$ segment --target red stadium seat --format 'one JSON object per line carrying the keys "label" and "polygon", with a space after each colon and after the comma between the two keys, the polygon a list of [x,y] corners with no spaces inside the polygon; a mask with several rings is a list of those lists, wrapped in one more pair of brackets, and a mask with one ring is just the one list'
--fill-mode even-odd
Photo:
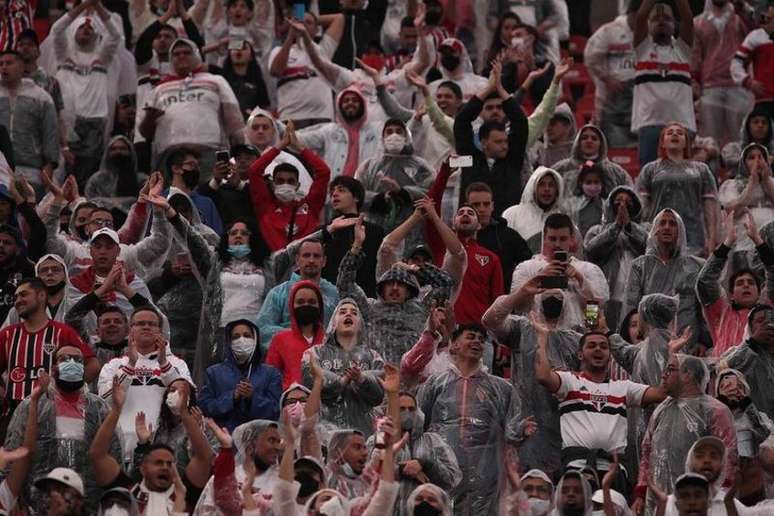
{"label": "red stadium seat", "polygon": [[577,62],[582,62],[585,48],[588,40],[585,36],[577,35],[571,35],[569,41],[569,52]]}
{"label": "red stadium seat", "polygon": [[610,160],[624,168],[631,177],[635,179],[639,173],[639,156],[636,148],[610,148],[608,151],[608,157]]}

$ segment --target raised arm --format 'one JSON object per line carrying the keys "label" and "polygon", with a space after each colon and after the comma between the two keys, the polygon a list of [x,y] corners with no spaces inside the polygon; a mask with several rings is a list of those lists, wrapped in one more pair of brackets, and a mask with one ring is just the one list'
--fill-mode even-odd
{"label": "raised arm", "polygon": [[303,45],[313,65],[331,85],[336,84],[343,68],[335,64],[326,57],[321,55],[318,48],[314,43],[302,23],[294,20],[289,19],[288,22],[292,28],[297,32],[303,41]]}
{"label": "raised arm", "polygon": [[206,485],[210,475],[210,468],[213,458],[213,452],[199,422],[199,418],[197,418],[194,411],[198,411],[198,408],[188,409],[188,403],[191,386],[185,382],[186,386],[183,390],[179,403],[180,415],[185,432],[188,437],[192,453],[190,460],[185,470],[185,476],[190,483],[198,488],[202,488]]}
{"label": "raised arm", "polygon": [[511,347],[518,343],[520,330],[519,326],[509,316],[520,307],[530,305],[536,295],[541,294],[544,290],[541,286],[541,276],[536,276],[523,284],[521,288],[509,294],[499,296],[486,311],[482,318],[482,323],[486,329],[494,334],[501,344]]}
{"label": "raised arm", "polygon": [[657,0],[643,0],[643,1],[638,10],[635,18],[634,27],[634,34],[633,45],[635,49],[648,37],[648,19],[651,11]]}
{"label": "raised arm", "polygon": [[535,378],[552,394],[557,392],[561,386],[561,378],[556,372],[552,370],[548,357],[548,350],[550,329],[543,323],[537,320],[536,314],[534,312],[530,314],[530,321],[537,335],[537,346],[535,358]]}
{"label": "raised arm", "polygon": [[720,282],[721,275],[729,254],[733,249],[737,237],[735,223],[735,214],[733,210],[726,213],[725,222],[725,240],[708,258],[705,262],[697,277],[696,292],[699,300],[704,307],[709,306],[716,302],[721,297],[722,293]]}
{"label": "raised arm", "polygon": [[690,47],[693,45],[694,37],[694,31],[693,14],[688,0],[676,0],[676,4],[678,15],[680,18],[680,24],[678,32],[680,38]]}
{"label": "raised arm", "polygon": [[103,487],[111,484],[121,473],[121,467],[113,456],[109,454],[111,444],[125,399],[125,390],[117,378],[113,378],[112,387],[112,406],[107,416],[95,434],[94,439],[89,449],[89,458],[93,467],[96,481],[98,486]]}
{"label": "raised arm", "polygon": [[99,52],[99,60],[105,67],[109,67],[115,56],[121,41],[121,34],[119,29],[115,24],[112,19],[110,12],[103,6],[101,2],[97,1],[95,8],[96,12],[106,29],[107,34],[101,42]]}

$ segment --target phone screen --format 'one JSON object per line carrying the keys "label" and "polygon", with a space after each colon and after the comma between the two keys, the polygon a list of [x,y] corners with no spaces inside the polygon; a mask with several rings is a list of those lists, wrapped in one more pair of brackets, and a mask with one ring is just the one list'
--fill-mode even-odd
{"label": "phone screen", "polygon": [[305,3],[293,3],[293,16],[296,20],[303,21],[305,16],[306,8]]}

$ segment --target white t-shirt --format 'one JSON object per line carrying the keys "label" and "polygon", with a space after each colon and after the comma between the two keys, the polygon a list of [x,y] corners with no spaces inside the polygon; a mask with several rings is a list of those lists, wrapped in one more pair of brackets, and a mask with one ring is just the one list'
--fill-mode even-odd
{"label": "white t-shirt", "polygon": [[15,505],[17,500],[17,497],[13,495],[8,486],[6,480],[3,480],[0,484],[0,514],[9,514]]}
{"label": "white t-shirt", "polygon": [[654,125],[664,125],[672,121],[680,122],[692,131],[696,131],[696,127],[690,69],[691,65],[691,47],[681,39],[673,37],[670,45],[657,45],[649,35],[635,49],[636,56],[634,97],[632,112],[632,131],[636,131],[642,127]]}
{"label": "white t-shirt", "polygon": [[645,392],[650,386],[626,380],[621,380],[603,383],[597,383],[580,374],[562,371],[556,371],[562,381],[560,387],[554,395],[559,402],[560,422],[563,448],[572,447],[581,447],[589,449],[601,449],[611,453],[615,452],[622,453],[627,445],[627,407],[632,406],[640,406]]}
{"label": "white t-shirt", "polygon": [[223,77],[201,72],[193,76],[164,82],[155,87],[148,104],[165,112],[158,120],[155,136],[157,153],[173,145],[184,144],[218,148],[226,141],[222,125],[222,106],[229,103],[238,107],[238,102],[230,86]]}
{"label": "white t-shirt", "polygon": [[[286,69],[277,80],[277,90],[279,118],[283,120],[322,118],[333,120],[333,94],[330,85],[321,77],[312,63],[306,51],[295,43],[290,50]],[[336,40],[325,34],[317,47],[322,57],[330,59],[335,52],[337,47]],[[269,56],[268,65],[269,69],[282,47],[278,46],[273,49]]]}

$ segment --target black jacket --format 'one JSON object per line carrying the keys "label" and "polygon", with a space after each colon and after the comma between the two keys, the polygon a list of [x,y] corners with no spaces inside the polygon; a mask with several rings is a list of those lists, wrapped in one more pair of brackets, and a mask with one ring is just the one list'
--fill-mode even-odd
{"label": "black jacket", "polygon": [[499,217],[505,209],[520,202],[522,187],[521,173],[525,156],[528,133],[528,124],[526,116],[521,108],[511,96],[501,104],[510,125],[508,136],[509,150],[505,159],[496,159],[490,171],[485,154],[476,147],[472,125],[473,121],[480,115],[484,102],[474,95],[458,112],[454,124],[454,132],[457,154],[462,155],[472,155],[474,166],[462,169],[460,196],[460,202],[464,202],[464,193],[468,185],[474,182],[483,182],[489,185],[493,192],[494,208],[494,216]]}
{"label": "black jacket", "polygon": [[506,292],[510,290],[513,271],[519,263],[531,259],[532,254],[526,242],[518,232],[508,227],[504,219],[493,217],[490,224],[478,231],[476,237],[478,243],[495,253],[500,259]]}
{"label": "black jacket", "polygon": [[[366,235],[362,250],[365,257],[362,266],[357,270],[356,282],[370,298],[376,298],[376,267],[378,250],[385,235],[381,226],[365,221]],[[326,264],[322,272],[322,277],[334,284],[336,284],[340,262],[350,249],[354,240],[354,227],[346,228],[331,234],[323,226],[323,239],[325,247]],[[355,217],[358,215],[349,215],[346,217]]]}

